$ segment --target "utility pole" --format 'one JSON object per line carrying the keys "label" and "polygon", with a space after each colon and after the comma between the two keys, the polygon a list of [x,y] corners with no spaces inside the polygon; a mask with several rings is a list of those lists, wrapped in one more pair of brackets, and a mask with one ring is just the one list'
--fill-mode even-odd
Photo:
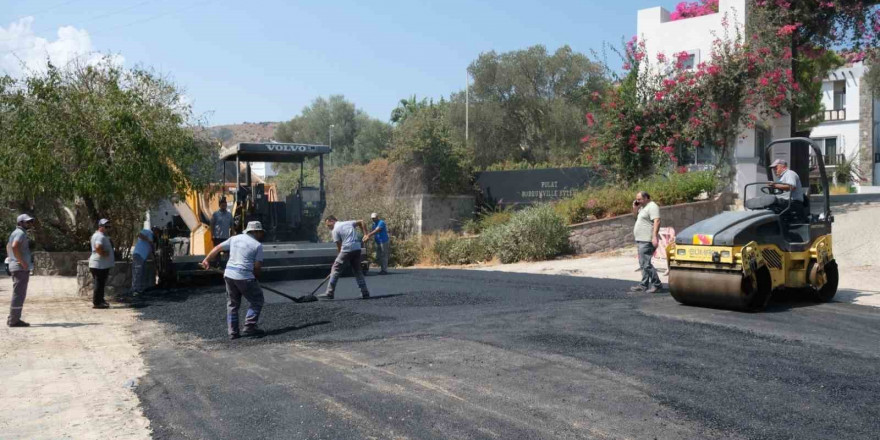
{"label": "utility pole", "polygon": [[466,68],[466,134],[466,145],[469,137],[469,74]]}
{"label": "utility pole", "polygon": [[329,134],[329,146],[331,151],[329,155],[330,162],[329,164],[331,169],[332,167],[332,131],[335,126],[334,124],[331,124],[328,130]]}

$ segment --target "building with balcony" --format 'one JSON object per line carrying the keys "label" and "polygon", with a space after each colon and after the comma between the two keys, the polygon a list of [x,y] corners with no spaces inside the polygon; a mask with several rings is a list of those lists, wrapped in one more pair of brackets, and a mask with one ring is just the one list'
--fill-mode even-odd
{"label": "building with balcony", "polygon": [[[860,171],[857,177],[863,178],[855,184],[860,192],[875,191],[872,187],[879,185],[880,172],[880,131],[878,127],[880,123],[880,102],[861,82],[866,69],[862,61],[844,66],[830,73],[822,85],[822,102],[825,109],[821,115],[816,115],[820,121],[811,131],[810,137],[818,143],[822,149],[827,172],[833,171],[845,161],[855,161]],[[811,168],[815,169],[815,159],[811,163]],[[836,182],[843,185],[847,182]]]}
{"label": "building with balcony", "polygon": [[[822,85],[822,100],[826,110],[818,117],[823,121],[811,131],[811,137],[819,142],[826,157],[826,163],[832,169],[845,158],[855,158],[867,179],[860,190],[870,191],[869,186],[878,184],[876,179],[880,178],[880,119],[880,102],[859,86],[865,69],[861,62],[833,71]],[[727,35],[734,35],[737,30],[743,34],[748,17],[747,0],[720,0],[718,13],[672,21],[669,10],[659,7],[638,10],[637,19],[637,37],[645,43],[646,54],[649,60],[657,60],[657,54],[671,55],[685,51],[691,56],[686,65],[694,66],[710,60],[713,41],[719,36],[726,35],[724,22],[728,23]],[[734,190],[740,193],[746,184],[767,179],[762,149],[774,139],[789,137],[791,133],[790,115],[783,115],[778,118],[758,121],[754,129],[743,128],[734,147],[736,163],[736,178]],[[685,153],[686,164],[692,167],[705,167],[712,159],[710,150]],[[790,153],[787,146],[774,147],[774,157],[789,159]]]}

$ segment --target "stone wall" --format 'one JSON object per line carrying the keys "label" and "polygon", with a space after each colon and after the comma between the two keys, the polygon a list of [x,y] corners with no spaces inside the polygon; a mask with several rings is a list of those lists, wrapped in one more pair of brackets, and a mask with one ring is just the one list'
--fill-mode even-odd
{"label": "stone wall", "polygon": [[411,200],[415,219],[415,233],[420,235],[443,230],[460,230],[462,224],[465,220],[473,218],[475,206],[475,197],[468,195],[443,196],[424,194],[406,198]]}
{"label": "stone wall", "polygon": [[859,81],[861,81],[860,86],[859,107],[860,111],[859,120],[859,167],[862,172],[862,176],[866,181],[865,185],[872,186],[874,179],[874,150],[873,145],[874,139],[873,126],[874,116],[873,112],[874,108],[874,96],[863,75]]}
{"label": "stone wall", "polygon": [[[105,297],[112,298],[127,293],[131,287],[131,262],[116,262],[115,267],[111,269],[105,289]],[[92,298],[93,279],[88,266],[88,260],[81,260],[77,262],[76,269],[79,296],[90,299]],[[144,284],[148,288],[155,285],[155,267],[154,260],[147,260],[145,267],[145,277],[148,281]],[[149,280],[153,280],[152,284]]]}
{"label": "stone wall", "polygon": [[[573,251],[577,254],[588,254],[607,251],[629,246],[634,244],[633,231],[635,215],[630,214],[611,218],[570,225],[570,241]],[[723,211],[734,202],[735,194],[731,193],[723,193],[710,200],[698,202],[661,207],[661,227],[673,227],[678,232],[695,223],[715,215]]]}
{"label": "stone wall", "polygon": [[61,276],[77,276],[77,261],[89,258],[91,252],[53,252],[37,251],[32,254],[34,265],[34,275]]}

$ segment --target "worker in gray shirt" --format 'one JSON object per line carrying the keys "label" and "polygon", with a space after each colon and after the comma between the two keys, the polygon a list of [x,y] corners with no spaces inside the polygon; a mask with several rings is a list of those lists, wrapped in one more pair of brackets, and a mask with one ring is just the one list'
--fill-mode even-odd
{"label": "worker in gray shirt", "polygon": [[28,323],[21,320],[23,305],[26,297],[30,271],[33,267],[32,259],[27,234],[27,230],[32,228],[34,219],[26,214],[22,214],[17,217],[17,227],[11,234],[7,242],[8,269],[13,279],[13,292],[7,324],[10,327],[29,327]]}
{"label": "worker in gray shirt", "polygon": [[231,213],[227,209],[227,202],[224,196],[219,202],[219,209],[213,213],[210,224],[212,239],[214,246],[218,245],[229,239],[233,221]]}
{"label": "worker in gray shirt", "polygon": [[335,216],[330,215],[325,220],[325,224],[331,231],[332,240],[336,243],[338,254],[336,259],[333,263],[326,292],[318,297],[324,299],[333,299],[335,295],[335,289],[337,282],[346,263],[350,264],[355,275],[357,284],[361,291],[362,298],[366,299],[370,297],[361,267],[362,255],[361,241],[358,236],[355,227],[359,228],[365,237],[367,235],[366,226],[362,220],[350,221],[338,221]]}
{"label": "worker in gray shirt", "polygon": [[104,292],[110,270],[115,266],[115,257],[112,243],[110,240],[109,233],[111,226],[110,220],[104,218],[98,221],[98,230],[90,237],[90,244],[92,253],[89,259],[89,269],[93,278],[93,308],[98,309],[105,309],[109,308],[109,304],[105,301]]}
{"label": "worker in gray shirt", "polygon": [[642,279],[640,283],[629,290],[636,292],[658,293],[662,288],[662,283],[659,278],[656,268],[652,265],[652,258],[659,244],[659,231],[661,219],[659,206],[651,200],[650,195],[643,190],[637,193],[632,205],[633,213],[637,216],[633,231],[633,235],[637,245],[639,263],[642,274]]}
{"label": "worker in gray shirt", "polygon": [[[777,178],[775,183],[770,184],[771,187],[785,192],[790,192],[790,214],[786,215],[788,221],[792,222],[803,221],[805,217],[804,206],[804,191],[797,173],[788,168],[788,164],[786,160],[782,159],[776,159],[771,165]],[[780,198],[783,205],[788,203],[785,198]]]}
{"label": "worker in gray shirt", "polygon": [[[236,339],[240,336],[263,336],[265,332],[257,327],[258,322],[264,302],[264,296],[256,276],[261,270],[263,259],[263,247],[261,243],[264,233],[261,223],[257,221],[250,221],[242,234],[234,236],[214,247],[200,264],[202,268],[208,269],[211,261],[222,251],[230,252],[224,275],[227,294],[227,318],[228,334],[230,339]],[[244,331],[239,334],[239,319],[238,315],[242,297],[246,298],[250,305],[246,314]]]}

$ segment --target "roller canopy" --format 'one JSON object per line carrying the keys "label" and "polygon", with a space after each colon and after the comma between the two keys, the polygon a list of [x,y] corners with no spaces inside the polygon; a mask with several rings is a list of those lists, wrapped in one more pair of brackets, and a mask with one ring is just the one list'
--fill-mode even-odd
{"label": "roller canopy", "polygon": [[222,149],[220,153],[220,159],[223,161],[235,161],[237,157],[242,162],[299,163],[306,158],[315,157],[332,152],[329,146],[321,145],[297,144],[293,143],[240,143],[233,146]]}

